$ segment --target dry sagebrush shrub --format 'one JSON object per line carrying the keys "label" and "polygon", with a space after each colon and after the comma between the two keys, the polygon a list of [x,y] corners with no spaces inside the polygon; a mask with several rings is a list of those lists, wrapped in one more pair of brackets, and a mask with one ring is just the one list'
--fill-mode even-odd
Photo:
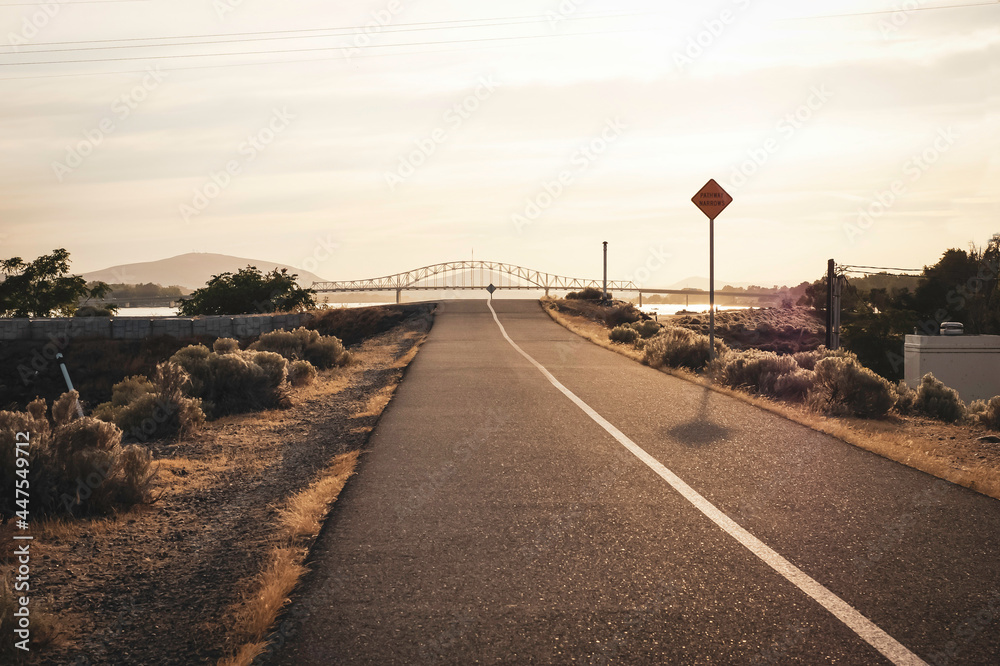
{"label": "dry sagebrush shrub", "polygon": [[[710,359],[709,337],[678,327],[665,327],[658,335],[648,340],[644,349],[644,361],[652,367],[687,368],[693,370],[701,370],[707,365]],[[724,343],[717,338],[716,343],[716,354],[721,357],[728,351]]]}
{"label": "dry sagebrush shrub", "polygon": [[334,336],[322,336],[316,331],[302,327],[289,331],[275,331],[261,335],[257,342],[252,344],[248,349],[277,353],[289,361],[300,360],[309,361],[313,366],[323,369],[344,365],[350,361],[350,355],[345,350],[340,340]]}
{"label": "dry sagebrush shrub", "polygon": [[182,367],[174,363],[166,362],[157,365],[152,381],[143,376],[128,377],[114,386],[111,401],[99,405],[94,411],[95,418],[113,423],[122,430],[126,439],[143,442],[153,439],[164,439],[176,436],[184,436],[196,430],[206,419],[199,399],[187,397],[186,390],[191,384],[190,377]]}
{"label": "dry sagebrush shrub", "polygon": [[189,395],[200,399],[204,411],[211,417],[288,406],[287,378],[287,362],[281,355],[271,352],[244,350],[235,350],[222,354],[212,352],[202,345],[193,345],[181,349],[170,358],[170,362],[176,364],[185,370],[190,377]]}
{"label": "dry sagebrush shrub", "polygon": [[612,328],[626,324],[630,324],[642,320],[644,315],[630,303],[620,303],[606,308],[601,308],[601,316],[606,326]]}
{"label": "dry sagebrush shrub", "polygon": [[314,366],[307,361],[301,360],[290,363],[288,371],[288,378],[291,385],[297,387],[311,385],[315,380],[318,373]]}
{"label": "dry sagebrush shrub", "polygon": [[640,333],[628,326],[617,326],[610,331],[609,335],[610,341],[626,344],[634,344],[640,337]]}
{"label": "dry sagebrush shrub", "polygon": [[914,405],[915,410],[924,415],[950,423],[961,421],[965,417],[966,407],[956,391],[946,386],[931,373],[927,373],[922,379],[920,385],[917,390]]}
{"label": "dry sagebrush shrub", "polygon": [[31,490],[31,510],[34,515],[82,515],[106,513],[151,500],[150,487],[154,473],[151,456],[145,448],[135,445],[121,446],[122,432],[113,424],[89,417],[78,418],[76,407],[78,397],[75,391],[62,395],[53,407],[53,420],[46,419],[46,402],[39,399],[30,404],[26,412],[0,411],[0,442],[3,465],[0,469],[0,511],[5,516],[12,516],[15,483],[18,478],[14,443],[17,432],[28,432],[30,437],[28,476]]}
{"label": "dry sagebrush shrub", "polygon": [[743,352],[731,353],[725,357],[720,376],[723,383],[731,387],[775,397],[776,383],[779,377],[795,372],[799,367],[794,358],[787,356],[780,356],[773,352],[766,352],[752,349]]}
{"label": "dry sagebrush shrub", "polygon": [[638,321],[628,325],[639,334],[643,338],[649,338],[654,336],[660,332],[661,325],[655,321],[647,319],[647,320]]}
{"label": "dry sagebrush shrub", "polygon": [[969,406],[968,413],[970,420],[983,426],[991,429],[1000,431],[1000,396],[995,396],[988,401],[982,400],[975,401]]}
{"label": "dry sagebrush shrub", "polygon": [[855,357],[851,352],[844,350],[830,350],[821,344],[816,350],[797,352],[791,355],[802,370],[815,370],[816,363],[828,357]]}
{"label": "dry sagebrush shrub", "polygon": [[224,354],[236,352],[240,350],[239,343],[237,340],[230,338],[218,338],[213,345],[213,351],[218,354]]}
{"label": "dry sagebrush shrub", "polygon": [[809,394],[813,389],[816,372],[799,368],[790,373],[781,375],[774,381],[773,395],[777,398],[794,402],[803,402],[807,400]]}
{"label": "dry sagebrush shrub", "polygon": [[915,405],[917,393],[907,385],[904,380],[900,380],[894,387],[895,398],[894,407],[899,414],[906,415],[912,414],[915,410]]}
{"label": "dry sagebrush shrub", "polygon": [[810,396],[810,403],[814,408],[827,414],[854,416],[865,418],[876,418],[884,416],[895,403],[895,393],[891,384],[879,375],[864,367],[852,356],[830,356],[819,361],[815,367],[814,391]]}

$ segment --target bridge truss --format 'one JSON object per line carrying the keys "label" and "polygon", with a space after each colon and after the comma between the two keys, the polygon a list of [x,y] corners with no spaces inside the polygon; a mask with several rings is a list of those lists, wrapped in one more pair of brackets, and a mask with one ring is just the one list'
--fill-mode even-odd
{"label": "bridge truss", "polygon": [[[563,291],[578,291],[588,288],[603,289],[603,280],[566,277],[504,263],[476,260],[440,263],[386,276],[367,279],[313,283],[312,289],[319,293],[395,291],[399,303],[402,291],[417,290],[484,290],[491,284],[501,290],[542,290],[548,295],[550,290]],[[641,302],[642,294],[681,294],[689,297],[707,296],[708,292],[701,290],[656,289],[640,286],[629,280],[608,280],[607,287],[610,292],[638,293]],[[716,291],[717,296],[749,297],[763,299],[774,299],[781,296],[774,293],[757,293]]]}
{"label": "bridge truss", "polygon": [[[603,289],[603,281],[560,276],[505,263],[474,260],[441,263],[387,276],[360,280],[313,283],[312,288],[320,293],[382,291],[427,290],[484,290],[492,283],[497,289],[538,290],[581,290],[589,287]],[[608,289],[618,291],[639,291],[633,281],[608,281]]]}

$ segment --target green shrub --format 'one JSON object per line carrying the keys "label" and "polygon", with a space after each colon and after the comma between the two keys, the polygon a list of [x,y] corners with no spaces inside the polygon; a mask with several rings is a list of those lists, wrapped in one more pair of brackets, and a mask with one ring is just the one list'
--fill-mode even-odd
{"label": "green shrub", "polygon": [[314,366],[307,361],[301,360],[290,363],[288,371],[288,378],[291,385],[297,387],[311,385],[315,380],[318,374]]}
{"label": "green shrub", "polygon": [[200,400],[189,398],[185,391],[191,384],[189,374],[178,364],[168,362],[157,364],[152,382],[143,376],[129,377],[113,386],[112,401],[99,405],[94,411],[95,418],[113,423],[123,431],[125,438],[143,442],[153,439],[169,438],[176,435],[183,436],[193,431],[205,421]]}
{"label": "green shrub", "polygon": [[810,396],[810,402],[818,409],[827,413],[837,415],[851,415],[863,418],[876,418],[884,416],[894,404],[895,396],[892,386],[887,380],[861,365],[854,356],[830,356],[819,361],[815,367],[814,391]]}
{"label": "green shrub", "polygon": [[970,417],[975,423],[994,430],[1000,430],[1000,396],[995,396],[988,401],[978,400],[973,402],[969,407],[968,412]]}
{"label": "green shrub", "polygon": [[89,417],[79,417],[76,409],[78,396],[74,391],[62,396],[53,407],[51,421],[45,417],[47,406],[44,400],[38,399],[29,405],[27,412],[0,411],[0,461],[0,511],[6,516],[11,516],[16,508],[13,503],[16,474],[15,433],[26,432],[30,434],[29,461],[32,514],[36,516],[53,515],[80,515],[106,513],[151,500],[150,484],[155,473],[151,456],[145,448],[135,445],[121,446],[122,431],[113,424]]}
{"label": "green shrub", "polygon": [[607,327],[612,328],[622,325],[630,324],[643,319],[643,314],[631,304],[627,303],[623,303],[604,308],[600,308],[600,316]]}
{"label": "green shrub", "polygon": [[[664,366],[677,368],[681,367],[696,370],[704,369],[710,359],[710,351],[709,338],[683,328],[675,327],[664,327],[660,333],[647,341],[644,350],[644,359],[647,364],[653,367],[659,367]],[[716,340],[716,354],[720,356],[726,353],[727,349],[721,340]]]}
{"label": "green shrub", "polygon": [[73,314],[74,317],[112,317],[116,312],[118,307],[105,305],[103,306],[82,306],[76,309],[76,310]]}
{"label": "green shrub", "polygon": [[729,354],[725,357],[720,378],[723,383],[731,387],[772,396],[775,396],[775,383],[779,377],[795,372],[799,367],[794,358],[773,353],[751,349],[743,352]]}
{"label": "green shrub", "polygon": [[592,287],[588,287],[578,292],[571,292],[566,295],[566,300],[601,300],[603,297],[603,291]]}
{"label": "green shrub", "polygon": [[963,419],[966,413],[966,407],[956,391],[946,386],[934,377],[932,373],[927,373],[922,379],[920,385],[917,390],[914,405],[915,410],[924,415],[950,423],[954,423]]}
{"label": "green shrub", "polygon": [[611,341],[626,344],[634,344],[640,337],[640,333],[633,328],[626,326],[617,326],[611,330],[609,336]]}
{"label": "green shrub", "polygon": [[348,363],[351,357],[344,349],[340,340],[333,336],[322,336],[316,331],[302,327],[289,331],[275,331],[261,335],[258,341],[252,344],[248,349],[277,353],[289,361],[306,360],[316,367],[324,369]]}
{"label": "green shrub", "polygon": [[217,338],[213,345],[213,351],[218,354],[223,354],[232,353],[240,350],[239,343],[236,339],[228,338]]}

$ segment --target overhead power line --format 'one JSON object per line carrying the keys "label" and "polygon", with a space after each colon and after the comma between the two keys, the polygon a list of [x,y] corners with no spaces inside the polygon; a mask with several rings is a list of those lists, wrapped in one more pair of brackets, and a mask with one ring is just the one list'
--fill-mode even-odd
{"label": "overhead power line", "polygon": [[[207,45],[297,39],[318,39],[330,37],[355,36],[358,30],[365,30],[363,26],[349,27],[219,34],[166,37],[131,38],[69,42],[54,42],[33,44],[29,47],[56,45],[105,44],[112,42],[137,41],[159,41],[173,39],[204,39],[209,41],[127,44],[113,44],[101,46],[74,46],[70,48],[19,50],[16,54],[58,53],[82,51],[119,49],[158,48],[199,45]],[[478,19],[424,23],[404,24],[371,30],[370,36],[388,33],[422,31],[435,31],[455,29],[486,28],[531,24],[541,21],[544,17],[533,16],[506,20],[492,20]],[[573,20],[626,17],[634,14],[617,14],[612,16],[584,16]],[[241,37],[237,39],[213,39],[217,37]],[[301,34],[303,33],[331,33],[329,34]],[[470,25],[473,20],[478,25]],[[252,35],[271,35],[256,37]]]}
{"label": "overhead power line", "polygon": [[980,7],[995,5],[1000,5],[1000,0],[992,0],[991,2],[969,3],[950,5],[943,5],[924,7],[914,7],[885,10],[813,16],[791,17],[784,20],[804,20],[838,18],[904,13],[908,13],[914,11],[928,11]]}
{"label": "overhead power line", "polygon": [[[187,54],[172,54],[106,58],[93,58],[69,60],[58,60],[0,63],[0,67],[38,65],[99,63],[144,60],[159,60],[181,58],[209,58],[254,55],[265,55],[329,51],[344,49],[344,44],[335,46],[234,52]],[[620,33],[641,32],[650,29],[624,29],[620,30],[596,31],[577,33],[559,33],[540,35],[493,37],[456,40],[440,40],[421,42],[411,42],[392,44],[372,44],[364,47],[365,49],[380,48],[394,48],[412,46],[425,46],[507,41],[517,40],[583,36]]]}
{"label": "overhead power line", "polygon": [[[854,273],[866,275],[876,275],[883,274],[898,277],[907,277],[918,278],[922,277],[923,269],[916,269],[889,267],[857,266],[855,265],[842,265],[838,267],[842,273]],[[897,273],[890,273],[890,271],[897,271]],[[920,273],[915,276],[911,273]]]}

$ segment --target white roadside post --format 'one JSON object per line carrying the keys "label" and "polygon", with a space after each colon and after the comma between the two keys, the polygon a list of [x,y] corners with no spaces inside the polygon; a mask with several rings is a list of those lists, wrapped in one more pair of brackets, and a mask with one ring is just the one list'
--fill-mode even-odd
{"label": "white roadside post", "polygon": [[714,344],[715,340],[714,267],[714,224],[715,218],[734,200],[713,178],[692,198],[693,203],[710,219],[710,342],[710,359],[715,359],[715,349]]}

